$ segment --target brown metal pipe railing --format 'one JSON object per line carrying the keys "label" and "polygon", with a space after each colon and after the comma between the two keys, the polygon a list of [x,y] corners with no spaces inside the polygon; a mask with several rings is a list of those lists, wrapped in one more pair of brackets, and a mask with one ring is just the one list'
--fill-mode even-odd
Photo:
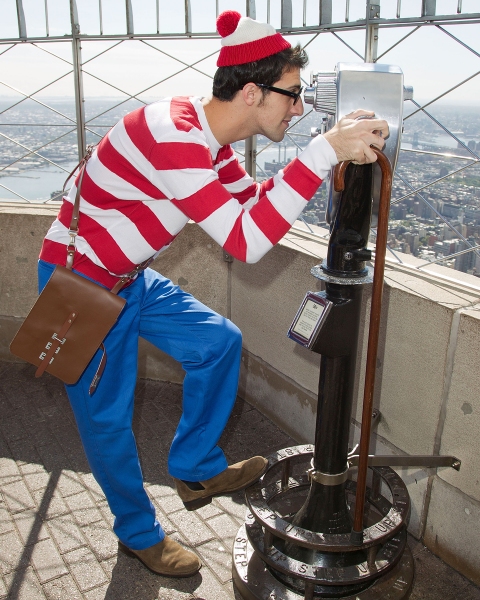
{"label": "brown metal pipe railing", "polygon": [[[361,545],[363,537],[363,520],[366,492],[366,484],[368,465],[373,405],[373,398],[381,312],[388,227],[392,181],[392,171],[390,163],[385,154],[376,148],[372,147],[377,156],[377,160],[382,173],[377,231],[374,272],[366,366],[360,443],[359,450],[358,469],[352,542]],[[334,183],[336,191],[342,191],[344,187],[344,174],[349,162],[345,161],[336,167],[334,175]]]}

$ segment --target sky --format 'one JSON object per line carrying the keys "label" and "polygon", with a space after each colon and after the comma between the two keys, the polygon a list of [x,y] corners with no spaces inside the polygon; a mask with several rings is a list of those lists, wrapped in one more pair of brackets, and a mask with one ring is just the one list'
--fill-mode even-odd
{"label": "sky", "polygon": [[[219,39],[150,41],[148,45],[139,41],[127,41],[118,45],[111,41],[83,41],[82,56],[85,63],[84,85],[86,97],[137,95],[147,99],[175,94],[209,95],[211,88],[211,77],[215,70],[216,53],[219,49]],[[424,102],[442,93],[480,70],[480,46],[479,25],[448,25],[444,29],[473,49],[477,54],[460,45],[437,27],[423,27],[416,31],[409,27],[380,30],[379,55],[405,35],[412,33],[406,40],[383,56],[379,61],[400,66],[404,72],[405,84],[413,86],[415,100]],[[0,45],[0,97],[37,93],[37,97],[60,97],[73,95],[72,75],[63,76],[71,70],[71,44],[67,42],[50,42],[36,45],[26,44],[14,46]],[[289,36],[292,43],[308,44],[310,64],[303,76],[308,82],[311,71],[333,71],[337,62],[361,62],[361,58],[350,48],[362,55],[364,51],[364,31],[343,32],[337,37],[331,34]],[[45,4],[48,8],[48,27],[50,36],[62,36],[70,31],[68,0],[23,0],[28,36],[44,36],[46,31]],[[184,30],[184,3],[179,1],[159,0],[160,32],[172,33]],[[126,33],[125,3],[120,0],[101,0],[104,34]],[[190,0],[193,32],[214,32],[216,0]],[[156,0],[132,0],[135,33],[156,33]],[[99,0],[76,0],[82,33],[96,35],[100,32]],[[1,0],[0,39],[18,36],[15,0]],[[480,104],[480,74],[449,96],[444,101],[454,104]],[[421,0],[401,0],[401,16],[411,16],[420,13]],[[365,0],[350,0],[350,23],[364,16]],[[456,14],[458,0],[437,0],[437,14]],[[217,0],[219,11],[231,8],[245,14],[245,0]],[[398,0],[381,0],[381,17],[394,18]],[[292,0],[293,24],[301,27],[303,16],[303,0]],[[270,0],[270,18],[273,26],[280,27],[280,0]],[[334,0],[333,22],[344,21],[346,0]],[[307,25],[315,22],[319,0],[306,0]],[[256,19],[265,21],[267,17],[267,0],[256,0]],[[480,11],[480,0],[463,0],[463,13]],[[195,62],[198,71],[189,70],[173,75]],[[58,78],[58,82],[38,92],[46,84]],[[109,51],[96,58],[91,58],[112,47]]]}

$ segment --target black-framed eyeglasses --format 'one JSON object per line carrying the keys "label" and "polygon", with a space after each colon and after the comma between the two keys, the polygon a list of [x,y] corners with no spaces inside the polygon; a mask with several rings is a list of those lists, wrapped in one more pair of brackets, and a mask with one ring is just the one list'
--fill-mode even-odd
{"label": "black-framed eyeglasses", "polygon": [[294,99],[293,104],[294,105],[297,103],[301,95],[303,89],[303,85],[298,92],[294,92],[280,88],[264,84],[256,83],[257,86],[283,95],[288,96]]}

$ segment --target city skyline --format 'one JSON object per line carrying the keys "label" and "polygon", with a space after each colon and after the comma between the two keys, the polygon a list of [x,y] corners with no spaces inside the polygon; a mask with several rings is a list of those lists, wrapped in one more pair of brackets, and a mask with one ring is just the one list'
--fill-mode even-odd
{"label": "city skyline", "polygon": [[[480,151],[480,114],[475,109],[430,107],[438,119],[448,123],[471,152],[459,144],[433,121],[420,114],[406,120],[403,141],[403,148],[420,150],[419,154],[407,151],[401,152],[394,181],[390,218],[389,243],[391,250],[414,255],[428,261],[433,261],[480,243],[480,168],[477,163],[466,170],[456,172],[468,163],[465,159]],[[65,127],[65,118],[35,103],[28,105],[23,103],[3,113],[1,131],[15,139],[22,145],[4,142],[0,168],[0,198],[11,201],[21,199],[5,192],[5,187],[17,191],[31,190],[38,192],[40,183],[47,193],[43,200],[62,197],[60,190],[66,175],[77,162],[76,126]],[[291,138],[280,144],[271,144],[265,137],[257,136],[257,177],[259,181],[275,173],[268,170],[274,164],[280,168],[298,153],[295,144],[301,147],[307,145],[310,128],[319,122],[321,114],[313,112],[290,129]],[[326,191],[323,185],[302,214],[307,223],[325,227]],[[134,107],[130,105],[119,106],[90,124],[90,130],[98,132],[98,137],[89,132],[88,142],[95,142],[106,132],[109,126]],[[480,260],[473,252],[442,263],[454,269],[475,274],[480,273]],[[86,108],[87,116],[103,112],[110,106],[110,101],[90,100]],[[74,102],[72,97],[68,103],[57,102],[56,107],[65,115],[74,118]],[[40,148],[39,153],[22,158],[29,148]],[[7,125],[7,116],[12,123],[23,119],[25,126]],[[48,144],[49,140],[64,134],[67,130],[71,132],[52,144]],[[40,124],[46,117],[51,126],[30,126]],[[240,142],[236,149],[241,153],[245,150]],[[418,194],[410,192],[425,186]],[[6,108],[0,101],[0,112]]]}
{"label": "city skyline", "polygon": [[[129,40],[118,45],[113,40],[83,41],[82,46],[85,95],[92,97],[121,96],[120,88],[130,94],[146,93],[155,97],[182,94],[209,95],[220,41],[215,37],[206,39],[165,39]],[[469,81],[448,95],[449,102],[475,104],[480,98],[480,41],[473,26],[457,24],[444,26],[398,27],[379,30],[378,48],[379,62],[398,65],[404,72],[406,85],[413,86],[416,99],[422,103],[442,94],[446,90],[471,77]],[[12,87],[30,95],[44,86],[46,74],[55,80],[68,72],[72,57],[70,40],[39,43],[37,48],[29,44],[21,44],[0,55],[0,96],[17,95]],[[304,74],[304,80],[309,80],[309,71],[332,71],[338,62],[361,62],[364,51],[365,30],[348,30],[334,35],[324,31],[319,37],[312,32],[286,36],[292,42],[307,45],[311,63]],[[192,31],[214,33],[216,0],[191,0]],[[121,0],[102,0],[104,35],[126,33],[125,7]],[[155,0],[132,1],[135,33],[149,35],[156,32]],[[68,0],[48,0],[50,37],[68,35],[70,31]],[[97,0],[76,0],[82,34],[99,36],[100,26]],[[185,29],[184,5],[167,6],[165,0],[160,0],[160,31],[165,34]],[[28,36],[45,36],[45,1],[33,0],[24,5]],[[0,30],[0,39],[19,36],[14,0],[4,0]],[[39,92],[38,96],[65,96],[72,93],[73,81],[70,75]],[[421,0],[402,0],[402,16],[419,15]],[[365,3],[352,0],[350,4],[350,23],[365,16]],[[301,0],[292,0],[292,26],[301,26],[303,11]],[[218,0],[219,11],[231,8],[245,12],[245,2],[240,0]],[[452,0],[437,0],[437,14],[456,12],[457,2]],[[345,17],[345,1],[333,2],[333,22],[342,22]],[[394,18],[396,3],[392,0],[382,0],[381,17]],[[194,61],[199,61],[186,77],[182,73],[148,90],[155,82],[170,76]],[[280,27],[279,3],[271,3],[270,20],[275,27]],[[259,20],[266,19],[266,1],[256,0],[256,15]],[[313,10],[315,3],[307,3],[306,21],[313,23],[318,16]],[[463,13],[474,12],[476,0],[463,0]],[[113,49],[88,62],[96,55],[116,45]],[[406,36],[400,45],[394,45]],[[98,80],[106,80],[111,86]]]}

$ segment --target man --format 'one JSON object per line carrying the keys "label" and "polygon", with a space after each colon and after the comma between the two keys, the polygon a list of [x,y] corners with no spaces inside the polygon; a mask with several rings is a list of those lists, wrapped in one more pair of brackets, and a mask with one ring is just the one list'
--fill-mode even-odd
{"label": "man", "polygon": [[[211,99],[169,98],[130,113],[105,136],[87,164],[81,190],[79,225],[74,262],[75,271],[109,288],[139,264],[166,249],[190,218],[195,221],[232,256],[246,262],[256,262],[287,232],[334,164],[347,158],[363,164],[377,159],[369,145],[384,146],[380,136],[389,134],[385,120],[354,120],[359,116],[373,117],[373,113],[359,111],[310,143],[306,150],[273,179],[258,185],[242,170],[229,144],[259,133],[275,141],[282,140],[292,118],[302,114],[300,70],[307,64],[305,52],[293,47],[271,27],[227,10],[216,22],[223,40]],[[258,456],[229,467],[218,443],[236,398],[241,350],[241,334],[234,324],[209,309],[156,272],[148,268],[119,292],[128,301],[118,321],[104,342],[109,358],[95,395],[89,396],[88,388],[100,360],[96,355],[77,384],[66,386],[89,463],[115,517],[114,528],[122,551],[141,560],[153,572],[178,578],[192,575],[202,566],[197,556],[165,536],[145,491],[132,429],[133,398],[136,379],[138,335],[143,337],[178,360],[186,371],[183,387],[183,413],[170,450],[168,467],[187,510],[194,510],[210,502],[213,496],[240,490],[257,480],[265,472],[266,460]],[[78,177],[45,239],[39,261],[39,288],[44,287],[56,264],[65,264],[68,233]]]}

